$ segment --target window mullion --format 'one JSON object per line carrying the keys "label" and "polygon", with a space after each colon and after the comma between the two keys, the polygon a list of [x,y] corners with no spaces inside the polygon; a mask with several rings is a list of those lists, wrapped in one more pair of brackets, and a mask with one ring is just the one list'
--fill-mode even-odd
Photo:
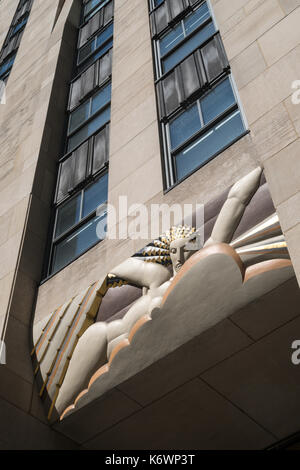
{"label": "window mullion", "polygon": [[82,189],[81,194],[80,209],[79,222],[81,221],[83,217],[82,218],[83,211],[84,195],[84,189]]}
{"label": "window mullion", "polygon": [[205,124],[204,123],[203,112],[202,114],[201,104],[200,100],[197,100],[197,106],[200,118],[201,128],[204,127]]}

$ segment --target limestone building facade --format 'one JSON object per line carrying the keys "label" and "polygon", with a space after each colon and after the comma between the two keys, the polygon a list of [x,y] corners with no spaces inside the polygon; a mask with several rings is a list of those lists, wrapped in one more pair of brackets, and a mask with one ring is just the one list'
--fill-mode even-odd
{"label": "limestone building facade", "polygon": [[[6,364],[0,365],[0,449],[31,449],[258,449],[295,445],[300,428],[299,369],[292,361],[293,343],[300,339],[299,292],[300,270],[300,159],[300,0],[292,0],[8,0],[0,0],[0,78],[3,92],[0,108],[0,312],[1,340],[6,349]],[[253,228],[277,214],[277,243],[288,245],[284,252],[273,249],[271,258],[262,262],[280,261],[284,274],[255,284],[246,300],[235,304],[199,332],[187,334],[165,350],[126,372],[126,359],[113,359],[120,369],[101,394],[94,385],[92,397],[69,414],[62,414],[89,382],[83,380],[68,401],[61,398],[78,340],[97,319],[100,323],[129,308],[145,292],[137,281],[132,287],[141,290],[119,305],[109,303],[107,274],[114,274],[122,263],[154,242],[150,232],[140,238],[127,236],[109,240],[102,236],[110,206],[119,207],[119,196],[127,196],[127,205],[150,210],[154,204],[204,205],[205,241],[213,234],[212,229],[233,187],[261,167],[255,190],[242,201],[246,219],[239,215],[231,237],[216,241],[228,244]],[[56,343],[57,333],[71,302],[77,302],[80,311],[91,286],[97,286],[97,298],[80,323],[74,316],[66,331],[79,324],[73,346],[59,365],[67,333]],[[129,363],[139,356],[148,334],[145,326]],[[217,287],[203,308],[209,311],[223,284],[210,274]],[[126,214],[111,222],[117,233],[132,217]],[[219,302],[227,305],[223,297],[233,298],[238,288],[230,285]],[[227,267],[217,263],[211,272],[226,271]],[[54,352],[48,366],[42,367],[52,347]],[[185,305],[188,312],[194,308],[189,295]],[[117,279],[131,284],[121,270]],[[244,276],[251,263],[242,259]],[[37,355],[44,335],[44,355]],[[45,336],[58,319],[57,328]],[[164,332],[168,344],[168,323]]]}

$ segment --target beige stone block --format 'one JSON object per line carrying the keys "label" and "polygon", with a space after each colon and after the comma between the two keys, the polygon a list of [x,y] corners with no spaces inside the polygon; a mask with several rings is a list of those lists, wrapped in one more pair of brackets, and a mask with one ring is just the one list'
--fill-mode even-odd
{"label": "beige stone block", "polygon": [[248,0],[247,4],[244,6],[244,10],[247,15],[251,14],[254,10],[258,8],[265,0]]}
{"label": "beige stone block", "polygon": [[276,105],[291,95],[292,91],[292,84],[300,75],[300,46],[297,46],[294,50],[290,52],[266,70],[242,89],[240,91],[240,95],[249,125],[253,124],[257,119],[272,109]]}
{"label": "beige stone block", "polygon": [[[0,384],[1,382],[0,392],[1,402],[4,400],[8,402],[6,406],[10,403],[27,412],[29,411],[32,392],[32,385],[28,382],[17,375],[6,366],[0,366]],[[1,421],[3,426],[3,417],[1,413]],[[9,350],[7,350],[7,354],[9,354]]]}
{"label": "beige stone block", "polygon": [[0,441],[4,440],[7,449],[14,450],[75,450],[76,446],[74,443],[60,434],[53,431],[49,426],[42,423],[37,419],[29,415],[27,410],[21,410],[4,400],[0,400],[0,406],[1,418],[0,427]]}
{"label": "beige stone block", "polygon": [[288,231],[295,226],[300,223],[300,192],[299,192],[281,204],[277,206],[277,210],[280,220],[281,226],[284,232]]}
{"label": "beige stone block", "polygon": [[[111,127],[111,135],[110,150],[112,155],[121,148],[142,132],[153,123],[157,121],[156,104],[154,95],[152,95],[144,101],[123,118],[115,123],[114,120],[114,115],[112,116]],[[126,158],[134,158],[131,154]]]}
{"label": "beige stone block", "polygon": [[289,251],[293,265],[298,280],[299,286],[300,284],[300,242],[299,244],[300,236],[300,224],[297,225],[286,232],[285,231],[285,235]]}
{"label": "beige stone block", "polygon": [[16,288],[13,295],[10,307],[10,315],[11,315],[25,325],[30,327],[32,319],[31,317],[32,309],[36,297],[37,283],[33,280],[27,275],[19,269],[16,280]]}
{"label": "beige stone block", "polygon": [[[138,168],[119,184],[113,188],[109,187],[109,203],[118,207],[119,195],[128,195],[128,206],[135,204],[143,204],[163,190],[162,182],[161,161],[159,154],[151,158],[145,164]],[[151,175],[151,184],[149,184],[149,175]]]}
{"label": "beige stone block", "polygon": [[93,439],[85,443],[84,447],[88,449],[117,449],[121,450],[138,449],[166,449],[170,450],[187,448],[212,450],[219,449],[261,449],[271,444],[275,439],[230,402],[226,400],[212,388],[197,378],[182,385],[158,400],[100,434]]}
{"label": "beige stone block", "polygon": [[164,396],[172,390],[198,376],[204,371],[209,369],[226,358],[251,344],[250,338],[229,320],[224,320],[195,338],[189,341],[174,351],[124,382],[118,386],[118,388],[141,405],[146,406]]}
{"label": "beige stone block", "polygon": [[140,2],[135,6],[136,2],[127,2],[132,7],[125,12],[123,7],[122,10],[115,9],[115,15],[114,19],[115,27],[114,42],[114,46],[118,47],[122,43],[123,39],[125,42],[129,37],[133,35],[137,29],[144,27],[145,35],[148,35],[150,38],[149,17],[148,12]]}
{"label": "beige stone block", "polygon": [[115,123],[120,119],[124,118],[124,117],[151,96],[155,97],[153,69],[153,64],[151,60],[137,71],[130,79],[130,86],[124,86],[122,85],[115,88],[113,81],[112,98],[112,115]]}
{"label": "beige stone block", "polygon": [[[158,135],[158,125],[156,120],[140,133],[123,146],[110,157],[110,171],[109,180],[110,190],[136,170],[147,162],[152,157],[159,155],[160,151]],[[158,165],[161,165],[159,159],[157,158]]]}
{"label": "beige stone block", "polygon": [[236,13],[247,4],[248,0],[232,0],[229,2],[226,0],[220,0],[212,6],[218,23],[222,28],[222,24]]}
{"label": "beige stone block", "polygon": [[26,196],[19,202],[15,205],[11,211],[11,222],[9,228],[9,237],[13,236],[17,233],[23,230],[26,218],[27,208],[28,208],[29,196]]}
{"label": "beige stone block", "polygon": [[284,10],[286,14],[288,14],[292,11],[299,6],[300,6],[300,0],[279,0],[280,4]]}
{"label": "beige stone block", "polygon": [[229,34],[231,30],[235,28],[246,16],[246,14],[244,8],[241,8],[238,10],[231,16],[222,23],[218,25],[223,39],[225,38],[227,34]]}
{"label": "beige stone block", "polygon": [[[277,1],[278,0],[265,0],[261,5],[256,8],[253,12],[245,17],[233,30],[228,33],[224,39],[224,43],[229,59],[231,59],[241,52],[253,42],[267,31],[273,26],[282,18],[284,17],[284,14]],[[241,4],[241,0],[237,0],[235,3]]]}
{"label": "beige stone block", "polygon": [[300,104],[295,104],[292,102],[292,98],[290,95],[284,102],[290,118],[291,119],[298,134],[300,137]]}
{"label": "beige stone block", "polygon": [[138,45],[131,55],[124,58],[117,62],[113,59],[113,70],[112,74],[113,78],[113,87],[116,87],[122,84],[127,87],[129,83],[130,85],[131,76],[138,71],[138,69],[151,60],[152,60],[152,53],[150,45],[148,41],[146,41]]}
{"label": "beige stone block", "polygon": [[242,88],[261,74],[266,68],[266,64],[259,47],[256,41],[246,49],[238,55],[231,61],[231,65],[234,77],[238,88],[240,89]]}
{"label": "beige stone block", "polygon": [[8,211],[0,217],[0,246],[7,241],[7,240],[9,236],[9,230],[11,219],[11,211]]}
{"label": "beige stone block", "polygon": [[296,133],[292,122],[282,102],[254,123],[251,127],[251,136],[258,155],[262,162],[269,158],[276,153],[298,138],[297,133]]}
{"label": "beige stone block", "polygon": [[118,62],[120,60],[130,56],[134,51],[140,44],[145,43],[145,49],[146,47],[150,48],[151,43],[150,42],[149,21],[147,24],[143,16],[144,22],[143,20],[140,27],[139,24],[136,24],[134,30],[130,36],[125,37],[124,38],[122,34],[116,42],[114,39],[114,61]]}
{"label": "beige stone block", "polygon": [[[4,317],[6,313],[9,300],[14,273],[15,272],[11,271],[5,276],[1,279],[0,280],[0,299],[1,313],[2,319],[4,322]],[[0,329],[0,335],[1,337],[3,323]]]}
{"label": "beige stone block", "polygon": [[[252,345],[203,374],[203,380],[242,410],[265,429],[267,429],[280,440],[298,431],[298,415],[300,411],[298,398],[299,370],[291,361],[292,350],[291,346],[294,340],[299,338],[300,319],[298,315],[294,320],[288,322]],[[263,317],[263,308],[260,313]],[[295,316],[299,313],[295,311]]]}
{"label": "beige stone block", "polygon": [[2,185],[1,183],[0,198],[0,215],[5,213],[14,206],[27,196],[30,192],[32,187],[33,179],[34,175],[35,165],[31,165],[26,171],[24,171],[20,177],[16,179],[6,187],[2,189]]}
{"label": "beige stone block", "polygon": [[0,280],[13,270],[15,269],[19,249],[19,245],[21,240],[22,233],[19,232],[0,247],[0,257],[1,261],[0,268]]}
{"label": "beige stone block", "polygon": [[33,383],[33,371],[30,353],[32,349],[32,344],[30,340],[30,333],[28,327],[10,315],[8,319],[5,337],[4,338],[7,352],[6,357],[7,364],[6,367],[28,383]]}
{"label": "beige stone block", "polygon": [[299,177],[300,171],[300,139],[299,139],[286,147],[277,154],[265,161],[264,164],[266,176],[274,203],[276,207],[300,191],[300,181]]}
{"label": "beige stone block", "polygon": [[274,63],[298,45],[299,45],[300,41],[299,25],[300,21],[300,8],[297,8],[291,13],[277,24],[261,37],[258,41],[266,61],[269,66]]}
{"label": "beige stone block", "polygon": [[141,408],[137,403],[116,389],[113,389],[106,394],[93,402],[91,406],[85,407],[77,413],[70,416],[54,426],[58,431],[76,442],[81,443],[85,442],[129,416]]}

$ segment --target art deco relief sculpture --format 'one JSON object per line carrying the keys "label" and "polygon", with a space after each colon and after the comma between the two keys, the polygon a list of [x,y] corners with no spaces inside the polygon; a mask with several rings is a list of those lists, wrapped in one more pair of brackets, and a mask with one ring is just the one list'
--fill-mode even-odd
{"label": "art deco relief sculpture", "polygon": [[[82,406],[165,355],[251,301],[272,289],[294,275],[276,213],[232,241],[233,237],[248,204],[259,187],[262,169],[258,168],[232,186],[217,218],[210,236],[202,249],[195,251],[193,244],[195,240],[195,228],[175,227],[168,233],[151,243],[143,252],[128,259],[114,269],[110,275],[92,287],[99,297],[104,296],[110,285],[125,283],[143,288],[143,295],[132,304],[123,318],[109,322],[94,322],[95,312],[98,308],[100,301],[91,302],[86,296],[75,303],[74,312],[86,309],[86,318],[77,331],[77,339],[67,355],[73,358],[59,365],[59,360],[67,349],[65,345],[70,335],[71,327],[61,340],[61,345],[53,363],[45,361],[49,352],[40,344],[46,334],[50,335],[51,327],[54,342],[60,327],[51,326],[51,316],[36,344],[33,352],[39,363],[37,367],[45,377],[42,392],[47,389],[52,400],[51,413],[54,409],[63,417]],[[62,307],[63,315],[68,315],[70,306]]]}

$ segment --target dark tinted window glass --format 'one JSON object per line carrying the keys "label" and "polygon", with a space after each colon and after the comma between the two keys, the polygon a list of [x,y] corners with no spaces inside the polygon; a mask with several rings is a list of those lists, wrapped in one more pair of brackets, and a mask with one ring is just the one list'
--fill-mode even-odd
{"label": "dark tinted window glass", "polygon": [[182,60],[211,36],[215,32],[215,28],[213,24],[214,23],[210,23],[195,34],[181,46],[177,49],[165,59],[162,60],[163,72],[167,72],[176,65]]}
{"label": "dark tinted window glass", "polygon": [[177,147],[189,138],[201,128],[201,124],[200,117],[197,103],[188,110],[183,113],[177,118],[173,120],[170,124],[170,128],[171,148],[173,149]]}
{"label": "dark tinted window glass", "polygon": [[61,242],[54,246],[53,261],[52,272],[55,272],[62,268],[79,256],[90,247],[97,243],[99,240],[103,239],[105,235],[106,219],[106,211],[102,215],[96,216],[78,229]]}
{"label": "dark tinted window glass", "polygon": [[108,188],[108,173],[107,173],[95,183],[86,189],[84,196],[83,207],[83,217],[88,215],[99,207],[103,204],[107,202]]}
{"label": "dark tinted window glass", "polygon": [[86,101],[88,102],[84,103],[71,113],[70,118],[69,131],[70,133],[83,123],[89,118],[90,110],[89,112],[90,105],[90,101]]}
{"label": "dark tinted window glass", "polygon": [[203,135],[195,142],[190,145],[183,151],[176,156],[176,162],[177,176],[179,180],[204,163],[225,147],[231,143],[244,132],[245,129],[243,123],[239,109],[237,110]]}
{"label": "dark tinted window glass", "polygon": [[68,141],[68,152],[71,151],[86,139],[99,129],[110,120],[110,108],[108,107],[85,126],[72,136]]}
{"label": "dark tinted window glass", "polygon": [[212,91],[205,97],[201,101],[201,107],[204,123],[207,124],[219,115],[223,113],[224,111],[235,103],[235,99],[233,91],[229,79],[227,79],[222,82]]}
{"label": "dark tinted window glass", "polygon": [[80,219],[81,194],[80,194],[73,198],[65,204],[60,207],[57,212],[57,217],[56,230],[55,237],[57,237],[64,233],[67,230],[76,224]]}
{"label": "dark tinted window glass", "polygon": [[96,112],[104,106],[110,101],[111,93],[111,83],[100,90],[92,99],[91,111],[91,115],[95,114]]}

